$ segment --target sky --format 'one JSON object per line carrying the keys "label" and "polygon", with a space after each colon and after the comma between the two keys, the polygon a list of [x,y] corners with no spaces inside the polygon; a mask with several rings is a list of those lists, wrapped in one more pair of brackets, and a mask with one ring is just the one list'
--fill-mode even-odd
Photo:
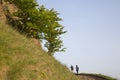
{"label": "sky", "polygon": [[62,38],[65,49],[67,47],[66,52],[62,52],[58,53],[55,54],[54,57],[63,64],[67,66],[69,68],[72,64],[75,68],[75,65],[78,65],[80,69],[79,72],[82,73],[92,73],[103,74],[117,78],[119,78],[120,80],[120,0],[38,0],[38,2],[40,5],[44,5],[45,7],[49,9],[54,8],[54,10],[61,14],[58,16],[64,20],[59,23],[66,27],[63,29],[68,31],[67,32],[67,33],[62,35]]}

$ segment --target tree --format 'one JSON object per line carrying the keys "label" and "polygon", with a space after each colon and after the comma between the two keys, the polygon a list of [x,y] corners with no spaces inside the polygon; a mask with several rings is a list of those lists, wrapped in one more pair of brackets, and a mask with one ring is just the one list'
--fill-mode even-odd
{"label": "tree", "polygon": [[17,7],[18,9],[19,10],[11,15],[16,16],[19,18],[21,18],[21,21],[22,25],[18,23],[20,22],[18,21],[14,21],[13,19],[12,23],[13,21],[13,25],[14,23],[18,25],[15,25],[19,31],[19,32],[23,33],[29,37],[38,38],[38,30],[35,22],[37,21],[36,17],[38,16],[38,9],[36,8],[38,5],[36,1],[37,0],[6,0],[10,2],[10,3],[14,3]]}
{"label": "tree", "polygon": [[61,38],[60,36],[65,33],[67,32],[63,30],[64,28],[60,23],[59,25],[59,21],[62,21],[62,19],[58,17],[59,13],[56,13],[58,12],[53,10],[55,9],[50,9],[50,10],[45,8],[44,6],[41,6],[38,8],[37,9],[38,5],[36,2],[36,0],[8,0],[6,1],[10,1],[10,2],[15,4],[18,8],[18,11],[11,15],[13,15],[18,17],[22,20],[19,20],[23,23],[21,24],[20,25],[18,20],[18,22],[13,20],[12,22],[15,23],[13,22],[17,23],[17,28],[20,32],[25,33],[28,37],[37,38],[35,39],[40,39],[41,41],[45,40],[47,42],[44,45],[46,48],[47,46],[48,52],[51,56],[52,55],[56,52],[60,51],[64,51],[66,49],[61,47],[63,46]]}
{"label": "tree", "polygon": [[44,31],[42,32],[41,32],[42,40],[43,38],[46,42],[44,46],[47,47],[49,55],[50,54],[51,55],[55,53],[55,52],[64,51],[65,51],[65,48],[62,48],[63,44],[62,46],[62,41],[60,35],[64,34],[65,33],[67,32],[62,30],[65,28],[63,26],[59,24],[60,23],[58,22],[63,20],[57,16],[60,14],[55,11],[53,10],[55,9],[51,9],[49,10],[44,8],[44,6],[41,6],[39,9],[40,14],[41,18],[40,18],[42,21],[43,22],[42,25],[44,28],[43,27],[41,31]]}

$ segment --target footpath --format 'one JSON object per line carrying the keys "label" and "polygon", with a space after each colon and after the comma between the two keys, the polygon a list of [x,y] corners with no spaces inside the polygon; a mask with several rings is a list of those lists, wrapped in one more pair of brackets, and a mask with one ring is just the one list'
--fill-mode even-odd
{"label": "footpath", "polygon": [[93,75],[87,74],[77,74],[79,75],[75,74],[77,76],[81,79],[79,80],[107,80],[104,78]]}

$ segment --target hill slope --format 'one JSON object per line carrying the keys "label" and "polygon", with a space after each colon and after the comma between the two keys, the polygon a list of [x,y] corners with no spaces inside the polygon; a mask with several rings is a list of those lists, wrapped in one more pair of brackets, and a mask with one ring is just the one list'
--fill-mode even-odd
{"label": "hill slope", "polygon": [[17,31],[13,30],[10,26],[3,24],[0,23],[0,80],[77,80],[77,78],[71,73],[70,72],[66,67],[62,65],[51,56],[48,56],[40,47],[36,46],[36,45],[32,39],[29,39],[24,36],[19,34]]}

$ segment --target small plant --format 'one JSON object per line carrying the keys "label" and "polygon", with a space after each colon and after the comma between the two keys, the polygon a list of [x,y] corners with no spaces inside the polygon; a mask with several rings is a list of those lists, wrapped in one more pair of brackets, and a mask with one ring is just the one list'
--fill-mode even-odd
{"label": "small plant", "polygon": [[46,78],[46,77],[45,73],[41,72],[39,76],[40,76],[40,79],[45,80]]}

